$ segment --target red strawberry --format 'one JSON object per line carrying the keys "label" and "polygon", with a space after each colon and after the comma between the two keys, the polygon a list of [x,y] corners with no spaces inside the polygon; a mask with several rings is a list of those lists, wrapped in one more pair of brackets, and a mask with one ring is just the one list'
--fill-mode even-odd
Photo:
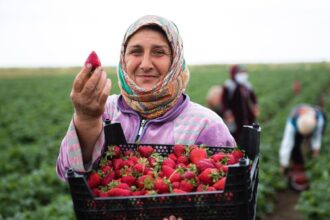
{"label": "red strawberry", "polygon": [[195,187],[193,181],[183,180],[180,182],[180,186],[179,190],[180,189],[187,192],[191,192],[193,191]]}
{"label": "red strawberry", "polygon": [[225,173],[225,174],[228,173],[228,165],[223,165],[220,170],[221,171]]}
{"label": "red strawberry", "polygon": [[132,161],[134,164],[138,162],[139,158],[138,160],[138,157],[134,156],[131,156],[127,158],[127,160]]}
{"label": "red strawberry", "polygon": [[228,166],[226,165],[221,164],[220,162],[216,162],[215,165],[217,169],[218,169],[221,174],[222,172],[226,174],[228,171]]}
{"label": "red strawberry", "polygon": [[168,193],[169,193],[170,189],[169,188],[168,181],[165,180],[167,179],[158,178],[154,183],[154,190],[158,192],[159,194]]}
{"label": "red strawberry", "polygon": [[132,192],[132,195],[135,196],[145,195],[147,192],[146,190],[140,190]]}
{"label": "red strawberry", "polygon": [[227,163],[225,163],[229,165],[237,163],[238,162],[235,158],[234,155],[230,154],[227,154]]}
{"label": "red strawberry", "polygon": [[207,157],[207,153],[205,149],[201,148],[194,148],[190,151],[189,158],[192,163],[197,164],[200,160],[208,158]]}
{"label": "red strawberry", "polygon": [[176,144],[178,145],[174,145],[173,148],[173,153],[178,157],[184,155],[186,152],[185,146],[183,145],[182,145]]}
{"label": "red strawberry", "polygon": [[217,169],[215,168],[208,168],[204,170],[198,177],[199,179],[202,183],[211,185],[218,180],[220,175]]}
{"label": "red strawberry", "polygon": [[140,163],[136,163],[138,164],[135,164],[133,168],[133,172],[136,174],[144,174],[144,173],[146,166],[147,165]]}
{"label": "red strawberry", "polygon": [[124,166],[129,167],[133,167],[134,165],[135,164],[136,164],[133,160],[127,159],[123,161],[123,167],[126,167]]}
{"label": "red strawberry", "polygon": [[242,158],[244,157],[244,155],[243,151],[239,150],[241,149],[235,148],[232,152],[232,154],[235,158],[237,162]]}
{"label": "red strawberry", "polygon": [[156,158],[154,157],[150,157],[148,158],[149,166],[153,168],[158,164],[158,163]]}
{"label": "red strawberry", "polygon": [[101,185],[102,184],[104,186],[108,185],[114,178],[115,177],[115,173],[111,173],[107,175],[102,179]]}
{"label": "red strawberry", "polygon": [[122,175],[122,170],[120,169],[113,171],[115,172],[115,176],[116,178],[120,178]]}
{"label": "red strawberry", "polygon": [[214,182],[213,187],[217,189],[218,190],[224,190],[226,181],[226,177],[224,177],[222,178],[215,183]]}
{"label": "red strawberry", "polygon": [[197,187],[196,192],[202,192],[207,190],[207,185],[201,184],[200,183]]}
{"label": "red strawberry", "polygon": [[168,155],[168,158],[170,158],[174,161],[178,160],[177,159],[177,158],[174,153],[172,153]]}
{"label": "red strawberry", "polygon": [[188,179],[192,179],[196,177],[194,176],[196,176],[194,172],[190,171],[187,171],[183,174],[183,178]]}
{"label": "red strawberry", "polygon": [[182,170],[180,168],[176,169],[176,170],[166,165],[163,165],[162,168],[163,175],[169,179],[172,183],[174,182],[181,181],[182,177],[180,173],[178,173]]}
{"label": "red strawberry", "polygon": [[126,189],[126,190],[130,190],[130,186],[128,184],[124,183],[121,183],[117,185],[117,188]]}
{"label": "red strawberry", "polygon": [[211,156],[211,159],[216,162],[219,161],[224,160],[222,159],[226,158],[226,153],[223,152],[219,152]]}
{"label": "red strawberry", "polygon": [[126,156],[130,156],[134,155],[134,151],[132,150],[128,150],[124,152],[125,157]]}
{"label": "red strawberry", "polygon": [[139,148],[138,146],[138,151],[142,157],[148,158],[154,151],[154,149],[150,146],[140,146]]}
{"label": "red strawberry", "polygon": [[168,178],[173,174],[175,170],[173,168],[166,165],[163,165],[162,168],[163,175]]}
{"label": "red strawberry", "polygon": [[180,186],[180,182],[173,182],[172,185],[173,188],[179,188]]}
{"label": "red strawberry", "polygon": [[107,193],[109,197],[125,196],[129,196],[133,193],[130,190],[118,188],[113,188],[111,189],[110,189]]}
{"label": "red strawberry", "polygon": [[213,186],[209,186],[207,189],[207,191],[216,191],[216,190]]}
{"label": "red strawberry", "polygon": [[179,156],[177,159],[176,163],[178,164],[182,163],[180,164],[184,164],[187,165],[189,162],[187,157],[185,156]]}
{"label": "red strawberry", "polygon": [[110,157],[111,158],[119,158],[121,155],[121,151],[119,147],[117,146],[108,146],[108,151],[107,149],[106,155]]}
{"label": "red strawberry", "polygon": [[183,194],[188,193],[180,189],[176,189],[176,188],[172,190],[172,193],[177,194]]}
{"label": "red strawberry", "polygon": [[123,176],[132,176],[133,172],[133,168],[131,167],[125,166],[119,170],[120,172],[120,174],[116,177],[120,177],[119,178]]}
{"label": "red strawberry", "polygon": [[113,166],[115,170],[118,170],[122,168],[124,164],[123,165],[123,160],[120,158],[117,159],[117,158],[113,160]]}
{"label": "red strawberry", "polygon": [[174,182],[181,181],[182,180],[182,176],[178,173],[177,172],[176,170],[175,172],[173,172],[171,176],[168,178],[171,182],[171,183]]}
{"label": "red strawberry", "polygon": [[112,168],[108,165],[106,165],[101,168],[101,169],[104,176],[108,175],[111,171],[112,173]]}
{"label": "red strawberry", "polygon": [[85,65],[90,64],[92,65],[92,70],[96,69],[97,67],[101,66],[101,63],[97,55],[93,50],[89,55],[85,62]]}
{"label": "red strawberry", "polygon": [[154,178],[152,176],[148,175],[144,175],[140,177],[139,177],[136,183],[136,185],[139,187],[137,188],[149,190],[153,189],[154,185]]}
{"label": "red strawberry", "polygon": [[100,191],[99,193],[99,197],[108,197],[108,192]]}
{"label": "red strawberry", "polygon": [[167,158],[163,161],[162,165],[164,165],[168,166],[172,168],[175,168],[176,165],[175,160],[174,162],[171,158]]}
{"label": "red strawberry", "polygon": [[121,181],[122,183],[126,183],[127,185],[132,186],[135,182],[136,181],[134,177],[132,176],[122,176]]}
{"label": "red strawberry", "polygon": [[200,173],[204,171],[207,168],[215,168],[215,166],[212,161],[211,159],[203,159],[199,161],[198,161],[196,165],[197,168]]}
{"label": "red strawberry", "polygon": [[96,172],[92,172],[88,177],[88,185],[90,188],[94,188],[101,184],[101,179],[100,175]]}
{"label": "red strawberry", "polygon": [[187,168],[187,165],[183,163],[178,163],[175,168]]}

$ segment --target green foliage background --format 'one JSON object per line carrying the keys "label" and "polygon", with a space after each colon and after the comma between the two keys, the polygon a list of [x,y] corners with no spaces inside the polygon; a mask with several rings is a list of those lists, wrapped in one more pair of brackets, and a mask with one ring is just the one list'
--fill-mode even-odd
{"label": "green foliage background", "polygon": [[[0,184],[0,219],[74,219],[72,204],[67,184],[59,180],[55,172],[55,165],[61,140],[65,134],[73,111],[69,96],[73,80],[80,68],[63,68],[15,69],[0,69]],[[325,111],[330,113],[330,63],[305,64],[248,65],[251,81],[258,96],[261,110],[259,121],[262,127],[261,146],[260,181],[258,191],[258,218],[262,218],[273,210],[277,192],[286,187],[286,182],[278,172],[278,150],[287,116],[293,106],[299,103],[306,103],[317,104],[320,95],[324,93],[326,101]],[[327,131],[323,141],[322,155],[317,159],[310,160],[308,165],[312,183],[311,189],[301,194],[297,207],[306,219],[330,219],[330,189],[328,189],[330,165],[328,161],[330,138]],[[190,82],[187,92],[193,101],[205,105],[205,97],[210,86],[223,83],[228,77],[228,65],[210,65],[206,66],[190,66],[191,75]],[[107,72],[113,83],[112,93],[119,92],[114,68],[107,68]],[[302,90],[300,95],[294,95],[292,87],[294,80],[301,80]]]}

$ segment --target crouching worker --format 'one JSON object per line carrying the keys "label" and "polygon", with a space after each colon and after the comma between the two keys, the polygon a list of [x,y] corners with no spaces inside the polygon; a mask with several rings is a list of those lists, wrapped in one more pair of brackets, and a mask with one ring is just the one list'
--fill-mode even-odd
{"label": "crouching worker", "polygon": [[325,114],[317,107],[305,104],[303,104],[295,107],[292,111],[287,121],[279,153],[280,166],[280,170],[283,174],[287,174],[289,179],[289,185],[294,189],[300,191],[307,189],[309,185],[309,181],[304,171],[305,171],[304,163],[306,158],[304,152],[308,152],[310,156],[317,157],[320,153],[322,138],[324,132],[326,119],[325,118]]}

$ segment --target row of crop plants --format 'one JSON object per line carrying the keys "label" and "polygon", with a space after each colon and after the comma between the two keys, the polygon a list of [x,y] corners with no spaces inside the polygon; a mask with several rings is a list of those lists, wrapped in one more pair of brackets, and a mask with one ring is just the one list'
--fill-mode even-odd
{"label": "row of crop plants", "polygon": [[[74,219],[71,200],[67,185],[59,180],[55,173],[55,164],[61,139],[65,133],[72,114],[72,108],[69,95],[74,75],[57,75],[56,70],[54,75],[47,74],[50,70],[40,69],[37,76],[21,77],[15,78],[11,77],[0,80],[0,97],[2,104],[0,108],[0,141],[1,151],[0,156],[1,166],[0,173],[2,177],[0,181],[0,201],[7,206],[0,206],[0,218],[9,219]],[[258,216],[261,217],[273,210],[277,190],[282,189],[286,186],[284,179],[278,174],[278,149],[287,115],[293,105],[303,102],[314,103],[319,93],[329,85],[329,66],[325,64],[303,65],[250,65],[250,77],[259,98],[261,110],[260,123],[262,127],[261,146],[260,181],[258,195]],[[193,101],[204,104],[207,91],[211,85],[220,84],[228,77],[228,66],[213,66],[191,67],[191,75],[190,84],[187,91]],[[327,155],[322,155],[316,163],[311,164],[310,176],[313,176],[312,189],[302,195],[299,205],[305,212],[306,216],[318,216],[321,220],[325,215],[321,211],[316,212],[320,204],[330,204],[325,202],[326,198],[316,189],[325,189],[329,176],[327,172],[320,169],[326,163]],[[292,91],[292,82],[298,79],[302,82],[302,93],[296,97]],[[113,93],[118,93],[116,77],[111,68],[109,75],[114,83]],[[329,137],[326,141],[329,145]]]}

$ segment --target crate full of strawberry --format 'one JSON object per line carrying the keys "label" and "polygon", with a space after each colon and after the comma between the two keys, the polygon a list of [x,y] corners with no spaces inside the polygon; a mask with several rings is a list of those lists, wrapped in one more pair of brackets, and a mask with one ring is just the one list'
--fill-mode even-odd
{"label": "crate full of strawberry", "polygon": [[[97,166],[89,174],[79,174],[69,170],[68,178],[75,211],[77,219],[162,219],[171,215],[179,216],[184,219],[255,219],[256,197],[258,182],[258,165],[259,159],[258,155],[252,155],[257,150],[251,151],[251,147],[248,142],[245,147],[235,148],[189,145],[122,144],[106,146]],[[248,127],[249,135],[250,142],[258,143],[260,127]]]}

